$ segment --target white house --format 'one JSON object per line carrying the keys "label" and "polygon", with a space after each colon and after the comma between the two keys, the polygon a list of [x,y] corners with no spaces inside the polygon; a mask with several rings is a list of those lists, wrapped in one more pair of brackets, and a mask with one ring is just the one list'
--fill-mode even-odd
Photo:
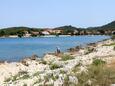
{"label": "white house", "polygon": [[46,35],[50,35],[51,34],[47,31],[43,31],[42,34]]}

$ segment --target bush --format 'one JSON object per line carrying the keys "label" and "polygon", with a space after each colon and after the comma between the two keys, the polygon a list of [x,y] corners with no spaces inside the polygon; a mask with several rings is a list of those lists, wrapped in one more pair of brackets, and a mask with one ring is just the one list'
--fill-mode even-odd
{"label": "bush", "polygon": [[47,64],[47,62],[43,60],[41,60],[41,63],[45,65]]}
{"label": "bush", "polygon": [[27,79],[31,77],[29,76],[27,71],[19,71],[21,72],[17,72],[19,73],[15,75],[10,77],[11,78],[7,78],[4,82],[7,82],[12,81],[13,82],[20,79]]}
{"label": "bush", "polygon": [[39,76],[40,72],[37,72],[32,75],[34,76]]}
{"label": "bush", "polygon": [[115,46],[115,43],[110,43],[112,44],[105,44],[102,46]]}
{"label": "bush", "polygon": [[115,49],[115,45],[113,49],[114,51]]}
{"label": "bush", "polygon": [[56,68],[60,68],[62,67],[56,64],[51,64],[50,67],[51,70],[58,69]]}
{"label": "bush", "polygon": [[115,35],[112,35],[111,38],[113,40],[115,40]]}
{"label": "bush", "polygon": [[[88,71],[86,74],[85,72],[77,73],[77,70],[75,71],[74,72],[77,78],[78,78],[78,82],[79,82],[77,86],[111,86],[109,85],[115,83],[115,69],[113,68],[108,67],[106,66],[104,61],[97,59],[95,60],[94,61],[93,65],[89,65],[88,67]],[[88,83],[88,81],[91,81],[91,83]],[[104,65],[99,65],[102,64]]]}
{"label": "bush", "polygon": [[94,48],[92,47],[87,47],[85,53],[85,55],[90,53],[94,51]]}
{"label": "bush", "polygon": [[93,65],[97,65],[95,66],[101,65],[106,63],[106,62],[100,59],[96,59],[93,61]]}
{"label": "bush", "polygon": [[12,79],[10,78],[8,78],[4,80],[4,82],[8,82]]}
{"label": "bush", "polygon": [[69,55],[64,55],[60,58],[64,61],[70,60],[75,58],[74,57]]}

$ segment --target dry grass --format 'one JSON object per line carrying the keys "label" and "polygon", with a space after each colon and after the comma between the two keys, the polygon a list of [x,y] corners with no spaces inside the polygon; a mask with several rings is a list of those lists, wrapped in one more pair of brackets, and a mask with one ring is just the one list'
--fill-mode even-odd
{"label": "dry grass", "polygon": [[111,62],[107,64],[107,67],[111,68],[115,68],[115,56],[111,61]]}
{"label": "dry grass", "polygon": [[[114,60],[112,64],[111,62],[111,66],[110,64],[108,68],[108,64],[103,63],[103,61],[97,60],[95,60],[92,65],[89,65],[88,68],[88,72],[87,73],[83,72],[78,74],[79,73],[76,73],[78,71],[76,70],[77,71],[73,71],[77,74],[76,75],[77,79],[78,77],[78,82],[79,82],[77,86],[110,86],[110,84],[114,84],[115,82],[115,67],[112,66],[115,66],[115,62]],[[92,81],[91,82],[89,85],[88,80]],[[98,66],[97,64],[98,62]]]}

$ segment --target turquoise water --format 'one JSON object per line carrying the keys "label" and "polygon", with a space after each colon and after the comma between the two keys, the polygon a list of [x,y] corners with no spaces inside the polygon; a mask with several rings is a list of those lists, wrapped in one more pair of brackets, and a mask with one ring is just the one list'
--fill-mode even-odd
{"label": "turquoise water", "polygon": [[14,61],[18,61],[26,57],[31,56],[34,54],[39,55],[37,56],[41,57],[46,53],[50,52],[54,52],[55,51],[57,46],[60,47],[61,51],[65,51],[69,48],[74,47],[78,45],[83,45],[89,43],[100,41],[104,39],[110,38],[107,36],[71,36],[69,37],[51,37],[47,38],[43,37],[33,38],[0,38],[0,60],[3,61],[1,60]]}

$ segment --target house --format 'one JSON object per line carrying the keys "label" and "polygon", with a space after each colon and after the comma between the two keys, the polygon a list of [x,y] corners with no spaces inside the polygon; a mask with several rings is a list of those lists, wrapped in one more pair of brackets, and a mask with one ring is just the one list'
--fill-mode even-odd
{"label": "house", "polygon": [[46,35],[50,35],[51,34],[47,31],[42,31],[42,34]]}
{"label": "house", "polygon": [[74,34],[78,34],[80,32],[78,30],[74,30]]}
{"label": "house", "polygon": [[39,35],[41,33],[39,32],[32,31],[31,33],[35,35]]}
{"label": "house", "polygon": [[7,37],[13,38],[17,38],[19,36],[17,35],[11,35]]}
{"label": "house", "polygon": [[25,33],[24,37],[31,37],[31,34],[27,31],[25,31]]}

